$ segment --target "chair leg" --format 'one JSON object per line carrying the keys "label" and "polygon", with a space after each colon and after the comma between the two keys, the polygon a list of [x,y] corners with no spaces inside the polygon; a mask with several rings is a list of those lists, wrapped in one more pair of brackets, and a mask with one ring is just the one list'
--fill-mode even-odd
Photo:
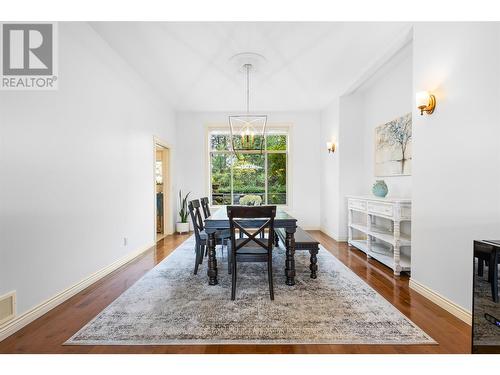
{"label": "chair leg", "polygon": [[487,280],[490,284],[491,283],[492,277],[493,268],[490,265],[491,262],[485,261],[486,266],[488,267],[488,271]]}
{"label": "chair leg", "polygon": [[204,249],[208,249],[209,248],[205,245],[207,244],[203,245],[200,244],[200,251],[199,260],[199,264],[202,264],[203,262],[203,255],[204,251],[207,251]]}
{"label": "chair leg", "polygon": [[195,249],[195,254],[196,252],[195,259],[195,264],[194,273],[196,276],[198,269],[198,267],[201,262],[200,261],[200,247],[202,247],[198,244],[196,244]]}
{"label": "chair leg", "polygon": [[497,256],[494,250],[492,254],[489,264],[489,270],[491,270],[492,271],[488,273],[491,277],[491,284],[492,298],[495,303],[498,303],[499,299],[498,292],[498,254]]}
{"label": "chair leg", "polygon": [[230,250],[227,246],[227,260],[228,270],[228,274],[232,274],[232,269],[231,254]]}
{"label": "chair leg", "polygon": [[272,269],[272,256],[271,254],[268,258],[268,279],[269,285],[270,299],[273,300],[274,300],[273,278]]}
{"label": "chair leg", "polygon": [[231,300],[235,301],[236,283],[237,264],[237,263],[235,259],[231,261],[232,265],[232,279],[231,296]]}

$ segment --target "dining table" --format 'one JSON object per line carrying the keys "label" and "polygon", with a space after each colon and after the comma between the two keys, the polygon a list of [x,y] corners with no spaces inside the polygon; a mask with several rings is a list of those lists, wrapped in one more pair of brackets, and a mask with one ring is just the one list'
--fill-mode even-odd
{"label": "dining table", "polygon": [[[229,229],[230,225],[228,216],[226,206],[223,206],[205,219],[205,231],[207,235],[208,259],[208,268],[207,272],[209,285],[218,285],[218,275],[216,253],[216,232],[219,230]],[[282,228],[286,231],[285,246],[286,250],[285,261],[285,270],[286,284],[290,286],[295,285],[295,240],[294,235],[297,228],[297,220],[282,209],[278,208],[276,214],[274,221],[274,228]],[[259,218],[251,218],[253,219],[238,220],[239,224],[246,228],[258,228],[264,224],[267,219]]]}

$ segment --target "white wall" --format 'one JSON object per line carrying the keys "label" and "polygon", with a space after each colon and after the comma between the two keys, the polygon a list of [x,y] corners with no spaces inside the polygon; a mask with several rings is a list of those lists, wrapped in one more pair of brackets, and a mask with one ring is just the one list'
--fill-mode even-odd
{"label": "white wall", "polygon": [[[275,112],[268,114],[268,125],[279,124],[287,124],[292,125],[292,131],[290,137],[289,165],[291,166],[291,178],[289,182],[291,197],[291,205],[288,211],[298,219],[298,225],[307,229],[318,229],[320,225],[319,213],[320,209],[320,154],[326,152],[326,147],[319,142],[320,126],[320,112]],[[184,191],[191,191],[192,199],[209,195],[209,189],[208,158],[206,140],[206,125],[219,125],[228,126],[228,113],[218,112],[179,112],[176,117],[179,170],[183,172],[178,185]]]}
{"label": "white wall", "polygon": [[362,168],[364,172],[364,184],[367,194],[371,194],[371,188],[375,180],[384,180],[389,188],[388,197],[411,197],[411,176],[394,176],[374,177],[374,135],[376,127],[407,113],[412,112],[413,104],[412,44],[409,44],[398,53],[389,61],[359,90],[362,97],[363,129],[364,139],[362,145],[364,156],[364,160]]}
{"label": "white wall", "polygon": [[340,173],[339,156],[340,152],[339,135],[340,122],[339,113],[339,99],[337,99],[321,112],[320,147],[326,148],[326,142],[334,142],[336,149],[334,155],[325,151],[321,153],[320,188],[320,225],[323,232],[335,239],[339,239],[340,213],[339,202],[340,190],[339,177]]}
{"label": "white wall", "polygon": [[336,143],[336,150],[334,154],[326,154],[322,159],[320,174],[321,186],[321,227],[324,232],[338,241],[345,241],[347,237],[347,212],[346,195],[357,195],[366,193],[363,165],[364,161],[364,151],[360,145],[364,136],[362,102],[363,96],[356,94],[341,97],[331,103],[321,114],[321,130],[320,137],[323,145],[330,140]]}
{"label": "white wall", "polygon": [[339,155],[340,169],[339,180],[340,184],[339,191],[339,240],[347,240],[347,195],[359,195],[366,194],[367,188],[365,185],[365,174],[364,157],[365,153],[360,144],[364,137],[364,130],[362,125],[364,120],[364,114],[362,110],[362,96],[357,94],[342,96],[339,102],[340,122],[339,145]]}
{"label": "white wall", "polygon": [[[115,261],[154,243],[153,134],[174,145],[175,138],[174,115],[167,105],[159,99],[86,23],[59,23],[59,90],[52,92],[0,92],[0,239],[0,294],[13,290],[17,290],[18,314],[22,313]],[[128,237],[128,247],[123,244],[123,237]]]}
{"label": "white wall", "polygon": [[411,176],[383,177],[374,177],[374,128],[399,116],[412,111],[413,84],[412,79],[412,48],[410,44],[401,50],[367,81],[353,93],[334,100],[321,114],[321,143],[326,142],[331,139],[338,143],[335,155],[322,154],[321,174],[321,226],[323,231],[338,240],[347,240],[347,214],[346,195],[371,195],[371,187],[376,179],[384,179],[389,187],[389,196],[411,196]]}
{"label": "white wall", "polygon": [[[498,238],[500,229],[500,129],[498,125],[500,96],[500,27],[498,23],[419,23],[415,25],[413,46],[405,48],[355,93],[338,99],[322,112],[321,144],[334,137],[338,142],[336,155],[331,158],[322,157],[321,178],[321,225],[324,231],[338,239],[345,239],[346,223],[345,194],[369,194],[373,179],[373,127],[413,110],[413,176],[384,178],[389,186],[390,196],[413,196],[412,240],[412,279],[466,309],[471,310],[472,276],[472,240],[479,238]],[[421,116],[414,107],[414,92],[426,89],[437,94],[438,107],[432,116]]]}
{"label": "white wall", "polygon": [[413,168],[412,279],[471,311],[472,281],[472,240],[477,239],[500,238],[500,127],[498,121],[500,113],[500,31],[498,23],[417,23],[414,30],[414,46],[413,59],[415,92],[425,89],[436,94],[437,106],[434,114],[421,116],[415,110],[413,114],[414,153]]}

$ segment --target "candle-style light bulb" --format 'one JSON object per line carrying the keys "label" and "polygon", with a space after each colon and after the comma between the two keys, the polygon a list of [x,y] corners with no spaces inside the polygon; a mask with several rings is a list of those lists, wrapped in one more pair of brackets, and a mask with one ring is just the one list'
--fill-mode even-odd
{"label": "candle-style light bulb", "polygon": [[425,107],[428,105],[429,101],[429,93],[426,91],[421,91],[416,93],[416,102],[417,108],[420,108]]}

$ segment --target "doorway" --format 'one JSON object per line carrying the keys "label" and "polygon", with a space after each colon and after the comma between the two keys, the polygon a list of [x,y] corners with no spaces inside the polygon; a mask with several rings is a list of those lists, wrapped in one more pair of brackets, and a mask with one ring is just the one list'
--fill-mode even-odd
{"label": "doorway", "polygon": [[156,242],[162,239],[167,235],[172,233],[172,228],[170,210],[170,150],[166,145],[155,139],[154,149],[155,157],[154,173],[155,195],[155,224]]}

